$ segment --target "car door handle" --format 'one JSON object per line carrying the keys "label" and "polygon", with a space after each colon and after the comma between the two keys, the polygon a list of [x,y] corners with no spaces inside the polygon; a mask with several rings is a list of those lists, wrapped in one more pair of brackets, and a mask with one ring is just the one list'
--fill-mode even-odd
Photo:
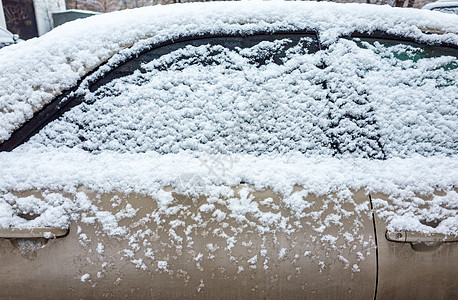
{"label": "car door handle", "polygon": [[68,234],[69,230],[68,228],[46,227],[32,228],[16,228],[0,228],[0,238],[46,238],[50,239],[51,238],[60,237],[64,236]]}
{"label": "car door handle", "polygon": [[428,234],[419,232],[401,231],[387,231],[386,236],[387,240],[395,242],[412,243],[426,243],[449,242],[458,242],[458,236],[454,235],[448,235],[436,233]]}

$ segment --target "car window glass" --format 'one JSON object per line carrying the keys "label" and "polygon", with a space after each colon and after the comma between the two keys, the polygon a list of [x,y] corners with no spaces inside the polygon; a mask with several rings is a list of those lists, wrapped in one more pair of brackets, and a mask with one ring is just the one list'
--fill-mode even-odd
{"label": "car window glass", "polygon": [[327,101],[320,70],[321,54],[316,47],[316,39],[312,36],[291,36],[266,39],[240,38],[226,39],[221,43],[186,44],[173,51],[165,53],[145,64],[132,74],[112,80],[86,96],[88,103],[80,105],[64,115],[61,119],[49,125],[30,141],[46,145],[76,147],[97,153],[106,150],[122,152],[136,152],[155,151],[161,153],[174,153],[184,150],[197,150],[212,153],[245,153],[258,154],[294,151],[309,152],[330,152],[325,146],[329,141],[320,124],[323,104]]}
{"label": "car window glass", "polygon": [[[421,44],[414,42],[384,39],[369,38],[366,37],[362,38],[358,38],[352,39],[362,48],[371,49],[382,56],[388,58],[393,57],[402,61],[411,60],[409,61],[417,62],[422,59],[429,58],[447,57],[456,58],[458,57],[458,49],[451,47],[432,45]],[[452,59],[448,64],[438,64],[438,67],[447,69],[450,68],[458,68],[457,61]]]}
{"label": "car window glass", "polygon": [[454,129],[457,119],[457,88],[455,81],[458,76],[456,49],[400,41],[366,38],[343,38],[323,50],[319,50],[315,36],[286,35],[212,38],[173,44],[148,52],[106,76],[92,86],[85,96],[85,101],[42,130],[28,143],[57,147],[76,147],[95,153],[103,151],[176,153],[182,151],[204,151],[210,153],[244,153],[258,155],[269,153],[299,152],[308,155],[349,156],[380,159],[416,155],[443,154],[448,155],[456,153],[458,136]]}
{"label": "car window glass", "polygon": [[[326,77],[330,100],[329,107],[333,141],[339,146],[362,148],[366,151],[378,151],[386,157],[406,157],[417,154],[423,155],[436,154],[453,154],[458,150],[456,126],[458,122],[457,101],[458,88],[455,81],[458,76],[457,49],[435,46],[427,46],[409,42],[368,38],[355,38],[351,39],[342,39],[329,47],[325,56],[326,71],[331,75]],[[340,150],[340,152],[349,151],[347,147]],[[369,136],[364,141],[360,138],[364,136]],[[345,140],[353,141],[345,144]],[[370,139],[374,144],[367,143]]]}
{"label": "car window glass", "polygon": [[198,47],[204,45],[221,45],[230,50],[234,50],[237,48],[250,48],[267,41],[272,41],[286,39],[291,41],[287,43],[283,43],[281,49],[276,49],[272,48],[270,52],[265,54],[266,57],[259,57],[257,63],[262,63],[262,60],[272,60],[279,64],[281,58],[286,54],[286,50],[295,45],[302,39],[307,40],[306,47],[308,53],[313,53],[319,50],[319,46],[315,34],[295,33],[288,33],[290,34],[257,35],[242,37],[244,36],[227,36],[206,38],[192,39],[163,45],[139,55],[138,58],[130,60],[115,69],[90,85],[90,90],[94,91],[104,84],[114,79],[131,74],[136,70],[142,70],[142,64],[152,61],[172,52],[188,46],[193,46]]}

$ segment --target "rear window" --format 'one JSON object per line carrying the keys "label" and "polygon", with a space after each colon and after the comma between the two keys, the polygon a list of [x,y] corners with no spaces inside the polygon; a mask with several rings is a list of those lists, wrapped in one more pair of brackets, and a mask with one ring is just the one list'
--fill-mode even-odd
{"label": "rear window", "polygon": [[325,49],[320,50],[315,36],[301,34],[204,39],[186,43],[180,43],[154,50],[149,54],[150,60],[141,64],[133,73],[103,81],[96,88],[86,92],[84,103],[74,108],[47,126],[26,144],[35,146],[74,147],[97,153],[104,151],[176,153],[183,151],[196,151],[217,154],[245,153],[254,155],[296,152],[311,155],[350,156],[381,159],[392,157],[406,157],[416,154],[456,154],[458,135],[457,88],[458,66],[456,49],[405,42],[365,38],[352,38],[342,39]]}

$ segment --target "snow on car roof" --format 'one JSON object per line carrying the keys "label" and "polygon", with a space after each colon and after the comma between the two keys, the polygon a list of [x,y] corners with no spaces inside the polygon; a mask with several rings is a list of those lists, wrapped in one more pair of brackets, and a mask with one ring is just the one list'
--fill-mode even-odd
{"label": "snow on car roof", "polygon": [[[148,7],[105,14],[64,24],[43,36],[0,51],[0,138],[0,142],[7,140],[14,131],[63,91],[72,87],[84,76],[123,49],[143,40],[145,41],[130,51],[139,51],[148,44],[190,35],[197,35],[205,33],[224,33],[306,29],[318,31],[322,42],[330,42],[340,35],[358,31],[367,32],[378,30],[431,42],[445,42],[458,44],[458,36],[452,33],[458,32],[458,16],[438,16],[434,13],[410,9],[396,9],[371,5],[300,2],[265,2],[259,3],[247,2],[235,3],[206,3]],[[446,34],[423,34],[422,30],[440,31]]]}

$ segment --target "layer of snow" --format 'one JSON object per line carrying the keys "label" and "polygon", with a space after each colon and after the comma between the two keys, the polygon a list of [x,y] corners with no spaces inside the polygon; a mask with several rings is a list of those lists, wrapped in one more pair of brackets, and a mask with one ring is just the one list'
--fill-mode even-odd
{"label": "layer of snow", "polygon": [[[18,151],[0,155],[1,227],[18,226],[24,227],[37,226],[67,226],[71,220],[71,212],[93,210],[92,200],[82,193],[77,193],[78,187],[84,186],[99,192],[121,191],[125,193],[134,192],[151,195],[157,202],[158,207],[166,208],[175,201],[170,192],[165,192],[162,187],[173,186],[177,192],[188,193],[195,195],[209,195],[228,190],[223,186],[234,186],[246,181],[257,189],[270,188],[284,195],[284,203],[294,215],[307,211],[307,203],[299,196],[290,196],[295,186],[302,186],[306,193],[321,195],[333,192],[364,189],[368,192],[388,194],[393,197],[391,202],[378,206],[391,212],[390,217],[396,224],[398,230],[410,228],[408,224],[401,224],[392,217],[414,217],[419,221],[433,218],[445,221],[444,226],[435,229],[446,234],[456,233],[457,195],[453,190],[458,184],[458,161],[455,157],[434,156],[430,157],[416,156],[409,158],[394,158],[383,161],[356,158],[340,159],[328,157],[305,158],[302,154],[255,157],[241,154],[228,156],[199,156],[185,153],[162,155],[156,153],[134,154],[103,153],[95,155],[76,149],[57,149],[49,148],[44,151]],[[60,190],[76,195],[74,200],[65,200],[59,194],[53,193],[45,201],[25,198],[18,199],[8,191],[34,189],[45,190]],[[123,228],[116,225],[118,220],[129,217],[128,213],[116,216],[96,211],[97,218],[101,220],[105,232],[114,235],[123,234]],[[234,213],[229,217],[244,221],[239,212],[256,210],[255,204],[241,198],[227,202],[228,209]],[[432,194],[436,190],[445,191],[448,196],[430,202],[410,202],[406,209],[396,199],[411,199],[418,194]],[[19,217],[17,213],[28,213],[41,215],[31,222]],[[260,215],[260,222],[276,222],[272,214],[265,218]]]}
{"label": "layer of snow", "polygon": [[[362,190],[372,195],[378,215],[387,221],[389,230],[412,230],[457,234],[458,192],[458,165],[457,58],[452,56],[422,58],[423,52],[412,46],[386,46],[361,40],[335,39],[340,34],[378,29],[428,41],[445,41],[458,44],[457,34],[423,35],[419,27],[458,32],[458,18],[419,11],[360,5],[340,5],[325,3],[223,3],[147,8],[99,16],[62,26],[42,38],[25,43],[27,47],[13,47],[16,51],[0,51],[0,87],[0,139],[9,137],[10,132],[62,90],[74,85],[79,78],[118,52],[108,64],[115,65],[127,54],[140,51],[149,44],[180,36],[205,32],[226,33],[282,29],[316,29],[329,48],[311,53],[294,44],[279,63],[256,64],[261,56],[281,50],[288,40],[264,42],[247,49],[229,49],[219,46],[188,47],[166,55],[143,66],[143,71],[114,81],[91,94],[84,85],[79,90],[91,104],[82,104],[49,125],[27,143],[10,153],[0,153],[0,227],[67,227],[72,222],[95,225],[103,234],[125,240],[129,246],[120,253],[138,269],[172,273],[173,265],[164,254],[154,250],[152,238],[157,233],[144,224],[153,223],[167,229],[167,245],[179,252],[194,247],[192,237],[211,222],[215,222],[212,234],[223,240],[222,244],[207,243],[203,252],[193,253],[192,265],[200,268],[223,250],[237,264],[232,252],[238,245],[250,249],[254,244],[236,235],[248,227],[264,242],[237,269],[240,274],[254,268],[273,269],[278,261],[312,259],[322,272],[337,261],[349,272],[360,272],[359,264],[375,249],[372,229],[361,224],[363,219],[371,225],[370,202],[357,203],[352,197],[354,191]],[[267,247],[269,234],[291,236],[304,231],[311,232],[308,242],[326,248],[324,256],[301,248],[300,256],[294,246],[275,241],[276,252]],[[102,257],[110,248],[85,233],[80,226],[77,231],[82,248],[94,244],[93,251]],[[152,208],[136,209],[122,197],[132,192],[152,197]],[[281,195],[278,201],[271,198],[255,201],[254,192],[267,188]],[[100,193],[121,192],[107,203],[99,203]],[[178,202],[174,192],[195,197],[188,203]],[[84,283],[103,276],[99,274],[84,274],[78,278]],[[308,202],[307,195],[322,195],[322,201]],[[360,248],[356,259],[349,259],[356,243]],[[107,26],[94,33],[89,28],[103,23]],[[38,191],[30,196],[18,196],[18,192]],[[18,60],[31,62],[17,70]],[[142,39],[133,49],[120,49]],[[442,221],[435,228],[426,224],[435,220]],[[237,196],[231,187],[241,185]],[[101,76],[106,69],[95,73],[93,77]],[[425,200],[419,194],[431,197]]]}
{"label": "layer of snow", "polygon": [[[93,93],[86,91],[86,104],[79,106],[45,128],[24,147],[36,148],[42,145],[58,147],[75,147],[96,153],[105,151],[126,152],[140,152],[153,151],[162,154],[194,151],[215,154],[248,153],[252,154],[300,152],[307,156],[324,155],[375,158],[408,157],[412,155],[455,155],[458,150],[458,115],[457,98],[458,58],[458,51],[441,51],[436,48],[423,48],[413,44],[384,45],[379,42],[341,39],[325,50],[309,53],[307,44],[314,41],[308,38],[294,42],[289,39],[264,41],[247,48],[231,50],[220,45],[187,46],[145,64],[142,71],[110,82]],[[320,67],[324,61],[326,68]]]}
{"label": "layer of snow", "polygon": [[[250,33],[261,31],[309,29],[318,31],[323,43],[329,43],[335,40],[338,35],[351,33],[356,30],[368,32],[378,30],[411,37],[425,41],[446,42],[458,44],[458,17],[420,10],[384,7],[371,5],[300,2],[233,2],[229,3],[210,3],[157,6],[100,15],[64,24],[38,39],[33,39],[0,50],[0,142],[8,139],[12,132],[64,90],[72,87],[84,76],[117,53],[122,52],[121,56],[131,52],[137,52],[151,44],[184,36],[195,35],[206,33]],[[422,33],[421,29],[449,32],[443,35],[427,35]],[[123,52],[122,50],[136,43],[134,47]]]}
{"label": "layer of snow", "polygon": [[[419,230],[426,232],[457,233],[458,194],[452,190],[458,183],[458,160],[454,157],[427,157],[395,158],[382,161],[357,158],[342,159],[327,157],[306,158],[303,154],[289,155],[257,156],[246,155],[216,156],[185,153],[162,155],[155,153],[102,153],[95,155],[82,150],[48,147],[45,152],[40,150],[18,151],[0,154],[0,227],[33,227],[51,226],[66,227],[72,222],[87,224],[98,231],[96,236],[89,236],[78,228],[80,245],[102,256],[104,249],[110,249],[108,241],[104,247],[99,244],[105,235],[129,242],[123,252],[123,258],[132,263],[135,268],[164,272],[177,271],[166,260],[170,258],[158,249],[165,244],[153,244],[159,233],[169,249],[176,251],[203,251],[203,257],[196,252],[192,263],[203,272],[215,256],[223,258],[227,255],[240,272],[254,268],[275,269],[279,261],[290,260],[298,252],[307,265],[315,265],[323,271],[329,266],[336,264],[336,257],[345,272],[357,272],[359,263],[373,253],[375,243],[370,225],[366,227],[361,223],[371,224],[370,204],[353,202],[351,190],[366,188],[366,192],[390,194],[391,198],[387,201],[374,197],[374,206],[388,222],[390,230]],[[151,195],[151,208],[143,206],[139,212],[127,202],[129,192]],[[304,230],[312,251],[304,253],[304,245],[282,244],[272,237],[281,236],[302,239]],[[265,199],[262,203],[254,200],[254,191],[270,187],[283,196],[279,200]],[[233,257],[233,249],[258,249],[260,237],[268,239],[261,246],[261,250],[245,257],[246,263]],[[217,239],[219,244],[207,243],[205,249],[192,244],[204,241],[200,234],[204,230],[211,230],[212,242]],[[115,196],[105,203],[101,203],[97,193],[109,193],[109,191],[127,193]],[[432,194],[434,189],[443,190],[445,194],[435,196],[429,201],[420,200],[417,193]],[[17,190],[39,190],[33,196],[18,196]],[[174,193],[189,193],[193,200],[180,201]],[[422,221],[443,221],[435,228],[421,224]],[[324,201],[315,201],[305,198],[311,194],[322,195]],[[239,185],[243,181],[251,185],[242,185],[237,196],[230,187]],[[246,229],[253,232],[254,246],[247,239]],[[355,258],[354,247],[363,252]],[[37,216],[32,220],[26,220],[23,215]],[[83,269],[82,273],[95,271],[93,266],[90,270]],[[82,187],[86,187],[97,192],[93,193]]]}

